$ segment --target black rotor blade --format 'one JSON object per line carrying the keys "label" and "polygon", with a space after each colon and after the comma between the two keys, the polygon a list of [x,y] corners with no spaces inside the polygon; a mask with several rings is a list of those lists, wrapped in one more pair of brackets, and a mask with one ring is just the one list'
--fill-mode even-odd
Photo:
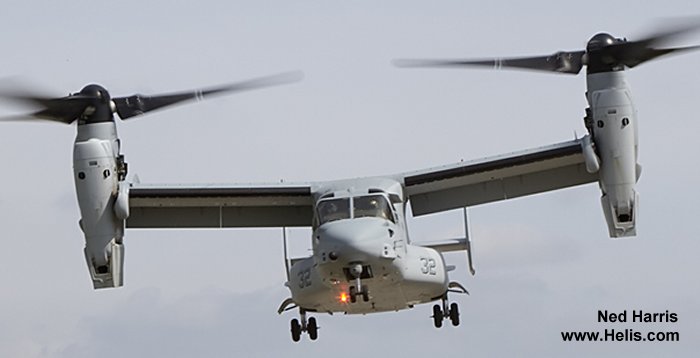
{"label": "black rotor blade", "polygon": [[571,74],[579,74],[583,65],[582,57],[585,51],[575,51],[573,52],[558,52],[548,56],[544,56],[513,58],[502,58],[467,60],[422,60],[418,59],[414,60],[408,59],[394,60],[393,64],[399,67],[491,67],[495,69],[508,68],[522,69],[544,71]]}
{"label": "black rotor blade", "polygon": [[231,84],[197,90],[153,96],[147,96],[138,94],[127,97],[114,98],[113,100],[116,106],[116,111],[120,118],[126,119],[143,114],[150,111],[177,104],[184,101],[193,100],[201,100],[211,96],[227,94],[296,82],[302,79],[303,75],[301,71],[296,71],[262,77]]}
{"label": "black rotor blade", "polygon": [[32,113],[31,116],[36,118],[60,122],[70,124],[83,114],[94,98],[79,98],[73,99],[69,97],[67,98],[58,100],[48,101],[45,109]]}
{"label": "black rotor blade", "polygon": [[10,120],[18,120],[22,117],[25,121],[33,118],[71,124],[82,114],[95,98],[79,95],[74,95],[58,98],[54,98],[34,96],[23,93],[17,93],[5,92],[0,94],[0,97],[16,102],[24,103],[34,107],[38,107],[38,110],[24,116],[12,116]]}
{"label": "black rotor blade", "polygon": [[685,47],[661,49],[648,48],[638,49],[630,49],[629,47],[625,47],[619,50],[616,49],[612,51],[614,54],[613,56],[621,63],[630,68],[632,68],[640,64],[670,53],[692,51],[700,49],[700,46],[688,46],[690,47]]}
{"label": "black rotor blade", "polygon": [[626,42],[629,44],[633,44],[642,45],[646,47],[650,47],[665,44],[684,35],[700,30],[700,17],[693,17],[689,18],[683,18],[674,20],[675,26],[667,26],[639,40],[632,42]]}
{"label": "black rotor blade", "polygon": [[690,51],[700,49],[700,46],[657,48],[655,46],[663,45],[686,34],[700,30],[700,18],[689,19],[681,20],[682,24],[659,31],[640,40],[615,43],[607,46],[603,51],[617,62],[631,68],[636,66],[642,63],[670,53]]}

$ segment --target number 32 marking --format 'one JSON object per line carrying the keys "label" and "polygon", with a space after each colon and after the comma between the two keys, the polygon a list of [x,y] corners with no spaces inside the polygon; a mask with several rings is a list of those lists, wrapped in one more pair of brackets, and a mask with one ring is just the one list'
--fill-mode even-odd
{"label": "number 32 marking", "polygon": [[298,272],[299,282],[299,287],[303,289],[303,288],[311,286],[310,269],[311,268]]}
{"label": "number 32 marking", "polygon": [[423,274],[430,275],[436,275],[436,263],[434,259],[430,258],[420,258],[421,264],[421,271]]}

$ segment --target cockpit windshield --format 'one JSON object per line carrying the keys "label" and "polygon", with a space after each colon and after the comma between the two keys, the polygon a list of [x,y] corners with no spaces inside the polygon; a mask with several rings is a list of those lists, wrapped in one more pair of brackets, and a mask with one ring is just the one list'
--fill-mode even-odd
{"label": "cockpit windshield", "polygon": [[356,197],[353,199],[354,213],[353,218],[367,217],[379,217],[394,222],[394,219],[390,205],[386,198],[382,195],[372,195]]}
{"label": "cockpit windshield", "polygon": [[350,218],[350,198],[339,198],[337,199],[331,199],[323,200],[318,202],[317,207],[318,215],[320,224],[333,221]]}
{"label": "cockpit windshield", "polygon": [[318,202],[317,206],[318,220],[318,224],[321,225],[328,222],[345,219],[368,217],[376,217],[396,222],[392,210],[391,205],[385,196],[377,194],[371,195],[352,197],[352,211],[350,210],[351,204],[351,198],[345,198],[324,199]]}

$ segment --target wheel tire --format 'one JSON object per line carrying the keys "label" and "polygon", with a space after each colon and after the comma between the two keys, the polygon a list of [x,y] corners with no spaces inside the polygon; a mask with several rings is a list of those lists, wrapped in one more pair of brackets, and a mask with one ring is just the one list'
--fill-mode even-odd
{"label": "wheel tire", "polygon": [[318,328],[316,319],[314,317],[311,317],[308,319],[307,330],[310,340],[316,340],[318,336]]}
{"label": "wheel tire", "polygon": [[453,326],[457,326],[460,324],[459,311],[458,304],[454,302],[450,305],[450,319],[452,323]]}
{"label": "wheel tire", "polygon": [[433,308],[433,316],[434,324],[436,328],[441,328],[442,326],[443,320],[444,318],[442,310],[440,306],[440,305],[434,305]]}
{"label": "wheel tire", "polygon": [[364,302],[368,302],[369,300],[369,295],[367,286],[363,286],[361,294]]}
{"label": "wheel tire", "polygon": [[291,330],[292,340],[297,343],[300,339],[301,335],[301,325],[300,325],[298,320],[297,319],[293,319],[292,321],[291,319]]}
{"label": "wheel tire", "polygon": [[355,286],[351,286],[349,289],[349,294],[351,303],[355,303],[356,301],[357,291]]}

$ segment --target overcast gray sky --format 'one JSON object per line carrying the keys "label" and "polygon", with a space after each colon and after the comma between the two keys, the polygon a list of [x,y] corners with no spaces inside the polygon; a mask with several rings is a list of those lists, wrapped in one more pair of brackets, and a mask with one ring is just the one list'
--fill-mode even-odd
{"label": "overcast gray sky", "polygon": [[[75,126],[41,123],[3,123],[0,132],[0,240],[0,357],[143,357],[318,356],[351,357],[387,354],[406,357],[447,356],[694,356],[700,348],[697,222],[700,174],[697,141],[700,124],[696,108],[700,94],[700,52],[645,64],[628,73],[639,114],[642,176],[637,188],[641,198],[636,239],[615,241],[608,239],[596,184],[471,208],[477,276],[468,277],[464,255],[447,255],[448,262],[459,267],[451,276],[463,282],[473,295],[452,297],[461,304],[462,326],[434,329],[429,304],[406,311],[365,316],[319,315],[319,341],[291,343],[288,322],[295,314],[276,315],[277,307],[289,294],[282,284],[285,280],[280,230],[127,231],[124,288],[93,292],[84,261],[71,166]],[[52,94],[64,95],[96,81],[115,95],[167,92],[229,82],[289,70],[305,70],[305,80],[298,84],[240,94],[160,112],[118,125],[129,167],[144,183],[309,181],[397,173],[565,141],[583,133],[585,77],[502,71],[410,70],[392,68],[389,60],[399,57],[471,57],[544,54],[581,49],[592,35],[604,30],[633,40],[652,31],[659,18],[700,14],[700,1],[491,2],[441,1],[29,1],[5,0],[0,18],[0,77],[20,76]],[[680,332],[680,343],[562,343],[559,331],[608,329]],[[461,233],[460,214],[452,212],[409,221],[414,240],[441,239]],[[636,324],[597,324],[598,309],[678,313],[678,323]],[[310,242],[307,230],[294,230],[291,236],[294,255],[306,255]],[[3,104],[0,115],[18,112]],[[699,35],[683,43],[700,44]]]}

